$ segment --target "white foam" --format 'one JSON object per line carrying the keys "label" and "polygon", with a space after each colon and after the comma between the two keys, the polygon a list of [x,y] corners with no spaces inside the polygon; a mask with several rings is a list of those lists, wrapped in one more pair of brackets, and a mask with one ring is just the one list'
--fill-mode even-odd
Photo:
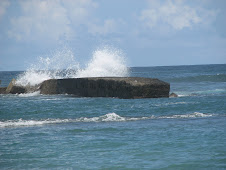
{"label": "white foam", "polygon": [[81,69],[77,71],[76,77],[125,77],[129,75],[129,71],[127,67],[126,66],[125,59],[122,52],[120,50],[108,48],[109,47],[103,47],[105,48],[94,51],[93,56],[94,57],[90,60],[85,69]]}
{"label": "white foam", "polygon": [[193,112],[195,113],[181,115],[177,115],[167,116],[162,116],[158,118],[162,118],[173,119],[182,118],[193,118],[206,117],[210,117],[214,115],[212,114],[206,114],[198,112]]}
{"label": "white foam", "polygon": [[34,126],[48,124],[62,123],[66,122],[70,122],[70,119],[54,119],[38,120],[28,120],[19,119],[15,120],[10,120],[2,122],[0,122],[0,127],[2,128],[7,127],[11,127],[26,126]]}
{"label": "white foam", "polygon": [[187,102],[171,102],[167,103],[155,104],[155,106],[163,106],[174,105],[187,104]]}
{"label": "white foam", "polygon": [[194,112],[194,113],[182,115],[162,116],[158,117],[158,116],[142,117],[122,117],[115,113],[110,113],[97,117],[90,117],[92,118],[83,117],[75,119],[55,119],[35,120],[26,120],[20,119],[4,121],[0,121],[0,128],[11,127],[31,126],[38,126],[48,124],[66,123],[73,122],[117,122],[134,121],[150,119],[178,119],[193,118],[197,118],[210,117],[214,115],[212,114],[207,114],[196,112]]}
{"label": "white foam", "polygon": [[185,95],[180,94],[178,94],[178,97],[185,97],[190,95],[186,95],[184,94]]}
{"label": "white foam", "polygon": [[29,97],[36,96],[40,95],[40,91],[34,91],[36,92],[28,93],[22,93],[17,96],[21,97]]}
{"label": "white foam", "polygon": [[102,122],[117,121],[126,121],[126,120],[125,118],[120,116],[115,113],[109,113],[107,114],[102,116],[89,118],[84,117],[77,119],[77,121],[82,122]]}
{"label": "white foam", "polygon": [[115,113],[109,113],[102,116],[96,117],[86,118],[88,117],[83,117],[75,119],[55,119],[37,120],[25,120],[21,119],[4,121],[2,123],[0,120],[0,126],[1,128],[8,127],[28,126],[35,126],[47,124],[52,124],[70,122],[115,122],[130,121],[134,121],[139,120],[148,119],[148,117],[132,118],[126,117],[122,117],[118,115]]}
{"label": "white foam", "polygon": [[29,85],[33,86],[38,84],[44,81],[45,80],[56,78],[61,78],[65,77],[66,78],[71,77],[75,74],[75,70],[79,69],[79,64],[75,61],[75,57],[70,49],[65,48],[61,51],[57,51],[55,52],[50,56],[40,57],[39,56],[37,61],[29,66],[29,67],[23,74],[19,75],[16,81],[16,84],[24,86]]}
{"label": "white foam", "polygon": [[88,63],[84,69],[81,69],[78,62],[76,62],[75,57],[72,52],[72,51],[66,48],[61,51],[57,51],[50,56],[43,57],[39,57],[37,61],[28,68],[23,74],[19,75],[16,81],[16,84],[24,86],[29,85],[33,86],[39,84],[44,81],[49,79],[70,78],[93,77],[125,77],[129,76],[129,71],[126,65],[125,58],[123,54],[120,50],[111,48],[106,45],[103,49],[99,49],[94,51],[91,59]]}
{"label": "white foam", "polygon": [[142,117],[138,118],[132,117],[122,117],[120,116],[115,113],[109,113],[107,114],[102,116],[89,118],[83,117],[76,120],[76,121],[81,122],[114,122],[114,121],[118,122],[125,121],[130,121],[141,120],[149,118],[147,117]]}

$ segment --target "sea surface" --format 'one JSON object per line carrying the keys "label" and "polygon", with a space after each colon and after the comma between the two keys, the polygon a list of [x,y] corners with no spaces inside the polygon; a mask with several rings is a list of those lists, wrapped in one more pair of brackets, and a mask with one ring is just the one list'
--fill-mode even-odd
{"label": "sea surface", "polygon": [[[26,94],[0,94],[0,169],[123,169],[226,169],[226,64],[220,65],[169,66],[149,67],[136,67],[130,68],[130,76],[156,78],[170,83],[172,92],[178,94],[179,98],[131,99],[103,98],[77,98],[70,95],[41,95],[37,92]],[[5,72],[0,72],[1,87],[7,86],[13,77],[17,79],[24,72]]]}

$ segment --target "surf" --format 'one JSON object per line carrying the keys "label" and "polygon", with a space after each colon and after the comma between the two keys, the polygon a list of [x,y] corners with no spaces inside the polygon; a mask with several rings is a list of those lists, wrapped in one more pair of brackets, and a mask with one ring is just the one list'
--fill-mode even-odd
{"label": "surf", "polygon": [[98,123],[105,122],[120,122],[137,121],[142,120],[161,119],[182,119],[201,118],[206,118],[214,116],[216,116],[216,114],[203,113],[197,112],[187,114],[175,115],[155,116],[153,115],[145,117],[124,117],[117,114],[113,112],[114,113],[107,113],[107,114],[95,117],[82,117],[74,119],[58,119],[60,118],[52,119],[32,120],[17,119],[13,120],[4,121],[0,121],[0,128],[14,127],[33,126],[40,126],[49,124],[53,124],[72,123],[90,123],[94,122]]}
{"label": "surf", "polygon": [[130,73],[129,74],[129,69],[127,65],[125,54],[121,50],[107,46],[102,47],[104,48],[99,48],[93,51],[92,55],[89,61],[86,63],[84,68],[80,67],[81,63],[77,62],[76,58],[73,53],[70,49],[66,48],[60,51],[57,51],[48,56],[38,57],[37,61],[29,66],[26,71],[19,75],[16,79],[16,84],[22,86],[34,86],[39,84],[46,80],[51,79],[77,78],[88,77],[128,77]]}

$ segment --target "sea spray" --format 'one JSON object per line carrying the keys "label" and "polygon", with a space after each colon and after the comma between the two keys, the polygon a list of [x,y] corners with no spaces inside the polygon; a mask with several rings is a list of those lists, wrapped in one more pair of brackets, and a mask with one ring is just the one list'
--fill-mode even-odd
{"label": "sea spray", "polygon": [[108,46],[103,47],[105,48],[95,50],[90,61],[86,64],[85,68],[80,68],[80,64],[75,60],[75,57],[70,49],[66,48],[61,51],[57,51],[50,56],[44,57],[39,57],[37,62],[29,67],[23,74],[19,75],[16,81],[16,84],[24,86],[28,85],[33,86],[39,84],[45,80],[52,79],[74,78],[91,77],[125,77],[129,76],[129,69],[127,68],[125,58],[122,51]]}
{"label": "sea spray", "polygon": [[77,69],[78,71],[79,67],[79,64],[75,61],[75,57],[70,49],[64,48],[63,50],[54,52],[51,56],[42,57],[38,57],[38,61],[33,64],[31,64],[29,68],[23,73],[19,75],[16,81],[16,84],[24,86],[30,85],[33,86],[38,84],[44,81],[44,80],[62,78],[69,78],[74,76]]}
{"label": "sea spray", "polygon": [[106,47],[102,48],[104,49],[99,49],[93,52],[93,54],[92,58],[88,63],[85,69],[81,69],[77,71],[76,77],[125,77],[129,76],[129,71],[126,65],[125,58],[122,51],[121,51],[117,49]]}

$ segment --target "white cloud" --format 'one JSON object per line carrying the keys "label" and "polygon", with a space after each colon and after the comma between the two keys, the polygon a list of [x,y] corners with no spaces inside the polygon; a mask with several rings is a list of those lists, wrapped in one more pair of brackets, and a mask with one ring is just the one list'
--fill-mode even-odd
{"label": "white cloud", "polygon": [[115,31],[117,26],[117,21],[113,19],[106,19],[100,20],[93,15],[94,11],[99,5],[92,0],[23,0],[19,2],[21,10],[21,12],[18,16],[11,18],[11,29],[9,29],[8,34],[11,38],[14,38],[19,41],[43,41],[43,40],[52,42],[57,41],[63,39],[69,40],[80,33],[79,31],[86,31],[93,35],[105,35],[111,33]]}
{"label": "white cloud", "polygon": [[50,40],[51,41],[56,41],[60,39],[69,39],[76,34],[76,27],[83,22],[84,18],[88,18],[91,9],[96,7],[96,4],[91,1],[93,0],[64,0],[66,1],[60,0],[24,0],[20,2],[22,14],[19,16],[11,19],[11,24],[12,28],[8,32],[9,36],[16,39],[20,41],[35,41],[42,40],[46,39],[46,41]]}
{"label": "white cloud", "polygon": [[89,23],[89,25],[88,29],[91,34],[96,35],[104,35],[115,32],[117,27],[117,21],[113,19],[107,19],[106,21],[105,19],[102,25],[101,24]]}
{"label": "white cloud", "polygon": [[22,15],[11,19],[12,29],[9,30],[9,35],[12,37],[16,38],[18,40],[37,40],[41,38],[46,38],[47,41],[49,39],[54,40],[58,40],[60,36],[64,36],[68,37],[71,33],[70,22],[67,16],[67,12],[61,5],[59,1],[57,1],[49,0],[51,1],[35,0],[26,1],[22,1],[20,2],[22,10]]}
{"label": "white cloud", "polygon": [[146,26],[150,28],[159,27],[169,26],[174,29],[177,30],[181,30],[185,28],[191,28],[195,25],[200,24],[207,21],[216,16],[216,12],[214,11],[209,11],[204,9],[200,7],[192,7],[186,4],[185,1],[177,0],[173,0],[163,1],[163,3],[160,1],[151,0],[153,1],[149,1],[149,8],[146,9],[142,11],[140,16],[140,20],[144,22]]}
{"label": "white cloud", "polygon": [[96,3],[91,0],[64,0],[62,2],[64,6],[67,10],[68,16],[70,19],[72,23],[72,24],[77,25],[82,23],[90,17],[93,10],[97,8],[97,3]]}
{"label": "white cloud", "polygon": [[0,20],[2,18],[6,11],[6,9],[10,4],[11,3],[7,0],[1,0],[0,3]]}

